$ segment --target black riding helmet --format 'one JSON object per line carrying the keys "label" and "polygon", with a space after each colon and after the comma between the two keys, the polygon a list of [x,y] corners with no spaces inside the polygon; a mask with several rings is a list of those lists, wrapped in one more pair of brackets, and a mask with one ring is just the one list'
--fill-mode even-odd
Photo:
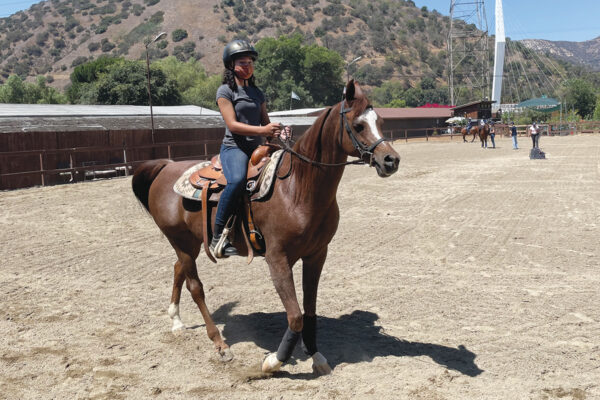
{"label": "black riding helmet", "polygon": [[236,39],[228,43],[225,47],[223,54],[223,63],[226,69],[233,69],[232,62],[235,58],[242,56],[250,56],[254,60],[256,60],[258,56],[258,53],[255,49],[250,43],[245,40]]}

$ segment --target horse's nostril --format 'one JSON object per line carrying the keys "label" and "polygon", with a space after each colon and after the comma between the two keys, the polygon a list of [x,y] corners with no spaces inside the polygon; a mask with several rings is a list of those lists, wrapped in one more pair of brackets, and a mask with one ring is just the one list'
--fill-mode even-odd
{"label": "horse's nostril", "polygon": [[387,167],[390,167],[395,169],[398,168],[398,164],[400,164],[400,158],[388,155],[383,159],[385,161],[383,161]]}
{"label": "horse's nostril", "polygon": [[399,157],[392,156],[387,154],[384,158],[384,163],[387,169],[389,170],[393,170],[393,171],[397,170],[400,161]]}

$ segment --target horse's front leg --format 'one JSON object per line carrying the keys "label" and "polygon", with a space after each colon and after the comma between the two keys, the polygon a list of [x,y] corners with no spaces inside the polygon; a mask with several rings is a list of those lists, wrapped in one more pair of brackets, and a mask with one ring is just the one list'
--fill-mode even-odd
{"label": "horse's front leg", "polygon": [[316,309],[318,286],[322,269],[327,255],[327,248],[324,248],[320,253],[314,256],[303,258],[303,298],[304,312],[302,336],[302,347],[305,353],[313,359],[313,373],[320,375],[325,375],[331,373],[331,369],[325,357],[318,351],[317,344],[317,324]]}
{"label": "horse's front leg", "polygon": [[301,336],[303,325],[303,318],[296,295],[292,269],[294,262],[290,262],[284,254],[277,256],[267,256],[266,260],[269,265],[271,277],[277,292],[284,306],[287,316],[288,326],[276,353],[272,353],[267,356],[263,362],[262,369],[263,372],[270,373],[278,371],[283,363],[290,358],[297,343]]}

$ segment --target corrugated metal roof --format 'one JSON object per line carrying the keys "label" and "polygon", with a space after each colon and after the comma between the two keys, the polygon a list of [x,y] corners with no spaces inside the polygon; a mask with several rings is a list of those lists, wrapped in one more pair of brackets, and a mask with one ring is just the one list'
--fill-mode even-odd
{"label": "corrugated metal roof", "polygon": [[292,110],[287,110],[271,112],[269,114],[270,117],[293,116],[308,116],[318,114],[326,108],[321,107],[319,108],[307,108]]}
{"label": "corrugated metal roof", "polygon": [[[54,131],[63,132],[101,130],[122,130],[151,129],[151,123],[149,107],[143,106],[46,105],[0,104],[0,133],[23,132],[43,132]],[[159,106],[153,107],[154,129],[186,129],[209,128],[224,128],[225,124],[219,112],[195,106],[186,106],[170,107]],[[275,115],[271,117],[272,122],[279,122],[285,125],[298,126],[311,126],[317,117],[293,116],[279,116]]]}
{"label": "corrugated metal roof", "polygon": [[[76,105],[54,104],[0,104],[0,117],[29,116],[34,117],[43,116],[131,116],[150,115],[150,106],[116,105]],[[206,116],[220,116],[220,112],[193,105],[187,105],[185,106],[153,106],[152,111],[153,115],[169,115]]]}
{"label": "corrugated metal roof", "polygon": [[452,116],[452,111],[448,108],[375,108],[375,110],[383,119],[425,119],[442,118],[446,119]]}

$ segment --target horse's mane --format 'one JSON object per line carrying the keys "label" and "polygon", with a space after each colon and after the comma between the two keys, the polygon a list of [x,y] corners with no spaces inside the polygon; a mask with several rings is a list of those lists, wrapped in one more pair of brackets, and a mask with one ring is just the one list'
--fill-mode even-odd
{"label": "horse's mane", "polygon": [[[350,101],[337,104],[325,109],[313,124],[294,145],[293,149],[300,154],[311,160],[318,161],[322,161],[323,151],[322,146],[324,135],[335,135],[325,142],[335,144],[339,139],[340,125],[340,104],[348,105],[352,108],[347,115],[350,120],[363,113],[370,104],[366,97],[362,96]],[[326,173],[331,169],[336,167],[316,166],[292,156],[292,169],[300,185],[295,187],[294,199],[298,200],[300,196],[305,196],[310,194],[312,185],[317,174],[323,171]],[[327,128],[332,125],[337,129]]]}

